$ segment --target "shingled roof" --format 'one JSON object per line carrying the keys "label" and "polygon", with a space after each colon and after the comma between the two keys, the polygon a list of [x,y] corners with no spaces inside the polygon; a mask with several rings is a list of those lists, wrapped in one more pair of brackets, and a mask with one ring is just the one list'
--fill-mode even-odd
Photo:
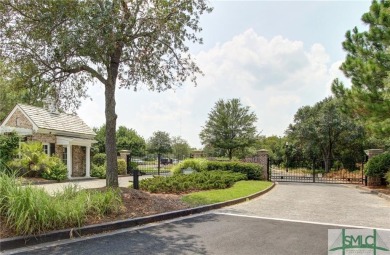
{"label": "shingled roof", "polygon": [[46,109],[29,105],[17,104],[21,110],[25,113],[36,126],[41,129],[53,130],[68,133],[81,134],[91,136],[95,136],[96,134],[89,126],[85,124],[79,116],[70,114],[62,113],[53,113]]}

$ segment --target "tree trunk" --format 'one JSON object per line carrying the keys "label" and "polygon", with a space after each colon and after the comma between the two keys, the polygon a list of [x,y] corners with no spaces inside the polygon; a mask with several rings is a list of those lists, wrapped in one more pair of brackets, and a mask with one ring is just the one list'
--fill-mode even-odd
{"label": "tree trunk", "polygon": [[233,149],[228,149],[228,152],[229,160],[232,160],[232,153]]}
{"label": "tree trunk", "polygon": [[158,177],[160,175],[161,161],[161,155],[162,154],[158,153]]}
{"label": "tree trunk", "polygon": [[115,82],[109,79],[105,87],[105,106],[106,128],[106,143],[105,145],[107,161],[106,180],[106,187],[118,187],[117,157],[116,140],[116,122],[117,116],[115,112]]}
{"label": "tree trunk", "polygon": [[122,53],[123,43],[118,42],[116,46],[117,46],[113,53],[110,57],[110,64],[107,69],[107,80],[105,86],[105,104],[106,126],[106,157],[107,161],[106,184],[107,187],[119,187],[118,180],[117,155],[116,140],[116,124],[117,116],[115,110],[116,103],[115,99],[116,79],[117,81],[120,59]]}
{"label": "tree trunk", "polygon": [[328,157],[324,159],[325,168],[325,172],[328,173],[330,170],[330,157],[329,159]]}

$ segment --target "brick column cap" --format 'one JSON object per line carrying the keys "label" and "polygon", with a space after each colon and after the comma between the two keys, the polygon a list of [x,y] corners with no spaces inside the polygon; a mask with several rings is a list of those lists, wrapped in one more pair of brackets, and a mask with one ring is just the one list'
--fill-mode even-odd
{"label": "brick column cap", "polygon": [[383,153],[383,149],[367,149],[369,150],[365,150],[363,151],[367,154],[366,155],[370,157]]}
{"label": "brick column cap", "polygon": [[257,151],[259,152],[257,153],[262,154],[268,154],[268,150],[264,149],[262,149]]}

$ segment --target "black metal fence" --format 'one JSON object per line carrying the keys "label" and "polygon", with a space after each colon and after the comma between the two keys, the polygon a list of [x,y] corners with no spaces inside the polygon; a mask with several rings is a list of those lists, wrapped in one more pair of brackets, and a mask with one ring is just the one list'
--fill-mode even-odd
{"label": "black metal fence", "polygon": [[160,154],[146,154],[142,155],[135,156],[129,155],[127,159],[127,173],[131,175],[133,174],[133,170],[138,170],[140,175],[170,175],[172,168],[187,157],[183,156],[164,155]]}
{"label": "black metal fence", "polygon": [[328,183],[351,184],[363,184],[365,179],[363,168],[364,168],[364,162],[356,162],[344,163],[334,159],[325,161],[323,160],[303,161],[285,162],[278,165],[274,164],[270,160],[269,167],[269,176],[272,181],[285,182],[309,182]]}

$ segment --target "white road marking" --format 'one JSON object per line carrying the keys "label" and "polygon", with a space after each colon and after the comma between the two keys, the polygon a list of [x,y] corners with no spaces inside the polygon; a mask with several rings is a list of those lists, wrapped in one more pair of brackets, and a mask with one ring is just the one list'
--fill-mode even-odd
{"label": "white road marking", "polygon": [[323,225],[340,227],[345,228],[355,228],[374,229],[384,231],[390,231],[390,229],[381,228],[377,228],[362,226],[347,225],[330,223],[317,222],[309,221],[295,220],[279,218],[264,217],[258,216],[248,215],[229,213],[217,212],[213,212],[213,214],[222,215],[234,216],[239,217],[251,218],[269,220],[292,222],[310,224]]}

